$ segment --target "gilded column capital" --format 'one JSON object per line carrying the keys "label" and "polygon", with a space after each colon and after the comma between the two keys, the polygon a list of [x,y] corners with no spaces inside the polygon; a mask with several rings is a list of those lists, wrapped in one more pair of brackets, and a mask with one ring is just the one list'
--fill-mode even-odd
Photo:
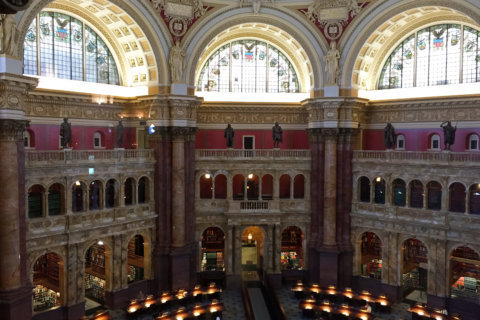
{"label": "gilded column capital", "polygon": [[28,125],[29,121],[21,120],[4,119],[0,119],[0,141],[21,141],[23,138],[23,134],[25,129]]}
{"label": "gilded column capital", "polygon": [[191,141],[194,137],[197,131],[197,127],[171,127],[171,136],[173,140],[182,140]]}

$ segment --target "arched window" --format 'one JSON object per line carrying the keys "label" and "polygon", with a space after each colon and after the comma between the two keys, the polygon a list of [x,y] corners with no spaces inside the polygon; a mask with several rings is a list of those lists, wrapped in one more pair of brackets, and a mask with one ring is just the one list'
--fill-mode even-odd
{"label": "arched window", "polygon": [[203,199],[211,199],[213,191],[212,193],[213,184],[211,174],[207,173],[203,174],[200,178],[200,198]]}
{"label": "arched window", "polygon": [[378,204],[385,204],[385,180],[380,177],[378,177],[375,179],[374,186],[374,202]]}
{"label": "arched window", "polygon": [[393,182],[392,186],[393,196],[393,204],[396,206],[405,206],[406,202],[406,185],[404,181],[400,179],[395,179]]}
{"label": "arched window", "polygon": [[405,136],[403,134],[399,134],[397,137],[396,144],[396,149],[399,150],[405,150]]}
{"label": "arched window", "polygon": [[214,184],[215,192],[215,198],[218,199],[226,199],[227,191],[227,179],[225,175],[221,174],[215,176],[215,186]]}
{"label": "arched window", "polygon": [[84,196],[86,188],[86,187],[82,182],[78,181],[76,181],[74,185],[72,187],[72,212],[81,212],[85,210],[85,205],[84,200],[85,202]]}
{"label": "arched window", "polygon": [[138,202],[139,204],[146,203],[149,199],[149,181],[146,177],[142,177],[139,181],[138,186]]}
{"label": "arched window", "polygon": [[284,54],[280,50],[268,43],[262,41],[250,39],[244,39],[231,42],[222,46],[211,55],[201,69],[200,75],[197,82],[197,90],[202,91],[231,92],[261,92],[259,93],[271,92],[275,93],[282,92],[300,92],[298,78],[292,64]]}
{"label": "arched window", "polygon": [[101,196],[102,184],[100,181],[96,180],[96,181],[91,182],[89,188],[89,210],[97,210],[101,209]]}
{"label": "arched window", "polygon": [[279,198],[282,199],[289,199],[290,197],[290,186],[291,180],[289,175],[287,174],[285,174],[281,176],[279,182]]}
{"label": "arched window", "polygon": [[480,81],[480,73],[476,72],[480,65],[477,50],[479,43],[479,31],[459,24],[440,24],[430,26],[408,36],[400,45],[395,48],[387,60],[382,70],[378,85],[379,89],[416,87],[464,83],[471,83]]}
{"label": "arched window", "polygon": [[247,199],[250,200],[258,200],[259,194],[259,179],[257,175],[253,174],[249,174],[247,177]]}
{"label": "arched window", "polygon": [[74,18],[61,13],[43,11],[32,22],[26,34],[24,41],[24,73],[27,74],[74,80],[118,85],[120,81],[115,61],[106,44],[89,26]]}
{"label": "arched window", "polygon": [[267,174],[262,177],[262,200],[272,200],[273,198],[273,179],[272,175],[268,174]]}
{"label": "arched window", "polygon": [[424,197],[423,190],[423,184],[418,180],[413,180],[410,184],[410,207],[415,208],[423,208],[423,201]]}
{"label": "arched window", "polygon": [[427,208],[433,210],[439,210],[441,209],[442,187],[439,182],[433,181],[432,181],[427,184],[428,196]]}
{"label": "arched window", "polygon": [[429,147],[430,145],[430,150],[440,150],[440,136],[437,134],[433,134],[430,138],[430,142]]}
{"label": "arched window", "polygon": [[60,215],[65,213],[64,187],[60,184],[56,183],[52,185],[51,185],[48,190],[48,214],[49,216],[53,216]]}
{"label": "arched window", "polygon": [[478,151],[479,149],[479,136],[476,134],[470,134],[468,140],[468,150],[473,151]]}
{"label": "arched window", "polygon": [[370,180],[366,177],[361,177],[359,180],[359,200],[362,202],[370,202]]}
{"label": "arched window", "polygon": [[244,198],[245,185],[244,176],[239,174],[233,177],[232,184],[232,188],[233,200],[243,200]]}
{"label": "arched window", "polygon": [[305,179],[303,175],[299,174],[300,175],[296,175],[294,179],[294,198],[297,199],[303,199],[304,197],[304,193]]}
{"label": "arched window", "polygon": [[125,181],[124,186],[124,203],[126,206],[129,205],[133,205],[135,200],[134,198],[135,196],[135,182],[133,178],[129,178]]}
{"label": "arched window", "polygon": [[101,148],[103,147],[102,142],[102,134],[99,132],[95,132],[93,136],[93,144],[94,148]]}
{"label": "arched window", "polygon": [[475,184],[470,187],[469,192],[470,192],[469,199],[469,213],[474,214],[480,214],[480,184]]}
{"label": "arched window", "polygon": [[111,179],[106,183],[105,194],[105,207],[108,208],[112,208],[119,205],[119,201],[117,193],[119,189],[119,185],[117,181],[113,179]]}
{"label": "arched window", "polygon": [[35,218],[44,216],[43,211],[44,196],[45,190],[41,185],[35,185],[28,189],[28,217],[31,218]]}
{"label": "arched window", "polygon": [[449,204],[449,211],[454,212],[458,212],[462,213],[465,212],[466,198],[466,189],[464,185],[460,183],[457,182],[452,184],[449,188],[449,197],[450,195]]}

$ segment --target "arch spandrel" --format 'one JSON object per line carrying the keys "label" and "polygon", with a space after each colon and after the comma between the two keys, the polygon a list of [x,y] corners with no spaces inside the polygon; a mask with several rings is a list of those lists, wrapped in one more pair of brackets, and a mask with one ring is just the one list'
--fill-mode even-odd
{"label": "arch spandrel", "polygon": [[265,14],[255,16],[244,12],[246,8],[241,9],[233,9],[223,12],[201,25],[197,26],[196,32],[190,32],[183,41],[186,45],[187,63],[184,73],[185,79],[188,84],[194,86],[202,65],[215,49],[228,42],[238,39],[252,38],[272,43],[285,53],[297,70],[300,81],[301,92],[308,92],[313,89],[321,87],[323,82],[323,53],[328,50],[326,44],[315,31],[309,30],[309,27],[299,23],[298,17],[285,16],[285,13],[269,9],[264,9]]}
{"label": "arch spandrel", "polygon": [[32,5],[25,11],[19,12],[16,17],[18,33],[18,39],[16,43],[15,55],[21,57],[23,50],[23,40],[32,21],[43,10],[61,12],[79,19],[93,28],[106,42],[113,55],[124,86],[150,86],[168,83],[168,67],[167,60],[169,44],[169,32],[149,1],[143,0],[130,2],[114,0],[100,2],[91,0],[68,1],[64,0],[41,0]]}
{"label": "arch spandrel", "polygon": [[469,1],[451,0],[432,0],[424,1],[420,7],[417,1],[410,1],[388,0],[380,5],[368,7],[366,11],[354,20],[345,33],[340,44],[343,53],[340,62],[343,66],[341,82],[343,87],[365,90],[375,90],[383,66],[391,51],[405,38],[410,34],[426,26],[445,22],[450,23],[460,23],[472,25],[477,25],[480,20],[480,10]]}

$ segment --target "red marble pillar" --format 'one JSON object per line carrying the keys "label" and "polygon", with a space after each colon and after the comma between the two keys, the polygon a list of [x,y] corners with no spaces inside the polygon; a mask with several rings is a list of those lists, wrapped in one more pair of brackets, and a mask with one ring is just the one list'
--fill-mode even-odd
{"label": "red marble pillar", "polygon": [[196,250],[194,240],[195,222],[194,199],[194,144],[195,128],[175,127],[158,127],[154,135],[150,136],[150,147],[154,149],[156,158],[154,190],[156,211],[158,215],[157,222],[157,239],[153,259],[155,286],[158,291],[167,289],[188,288],[193,284],[195,275]]}
{"label": "red marble pillar", "polygon": [[155,159],[154,188],[155,210],[157,214],[156,235],[156,240],[152,258],[154,281],[154,287],[158,292],[170,289],[171,285],[169,276],[171,272],[170,263],[171,225],[171,182],[171,156],[172,150],[170,134],[168,127],[157,127],[155,133],[149,136],[149,145],[154,151]]}
{"label": "red marble pillar", "polygon": [[337,174],[337,141],[338,129],[324,129],[325,141],[325,152],[324,175],[324,201],[323,205],[324,209],[323,244],[324,247],[329,247],[333,248],[337,245],[336,236],[336,218]]}
{"label": "red marble pillar", "polygon": [[32,315],[32,287],[28,280],[26,266],[27,262],[26,243],[25,190],[25,158],[23,142],[23,134],[27,122],[19,120],[0,119],[0,184],[2,188],[0,195],[0,239],[0,314],[2,319],[30,319]]}

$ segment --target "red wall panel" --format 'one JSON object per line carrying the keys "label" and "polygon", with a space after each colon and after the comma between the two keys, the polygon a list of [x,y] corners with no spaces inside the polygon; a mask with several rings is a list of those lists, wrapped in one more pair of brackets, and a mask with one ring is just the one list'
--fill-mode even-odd
{"label": "red wall panel", "polygon": [[[430,139],[433,134],[438,134],[440,137],[440,147],[442,151],[444,148],[443,129],[439,127],[438,129],[434,128],[430,129],[396,129],[397,135],[402,133],[405,137],[405,150],[410,151],[427,151],[430,147]],[[385,148],[383,142],[383,130],[363,130],[363,150],[384,150]],[[457,129],[455,137],[455,143],[451,147],[451,151],[458,152],[465,152],[468,148],[468,139],[471,134],[476,134],[480,136],[480,128],[463,128],[461,129]]]}

